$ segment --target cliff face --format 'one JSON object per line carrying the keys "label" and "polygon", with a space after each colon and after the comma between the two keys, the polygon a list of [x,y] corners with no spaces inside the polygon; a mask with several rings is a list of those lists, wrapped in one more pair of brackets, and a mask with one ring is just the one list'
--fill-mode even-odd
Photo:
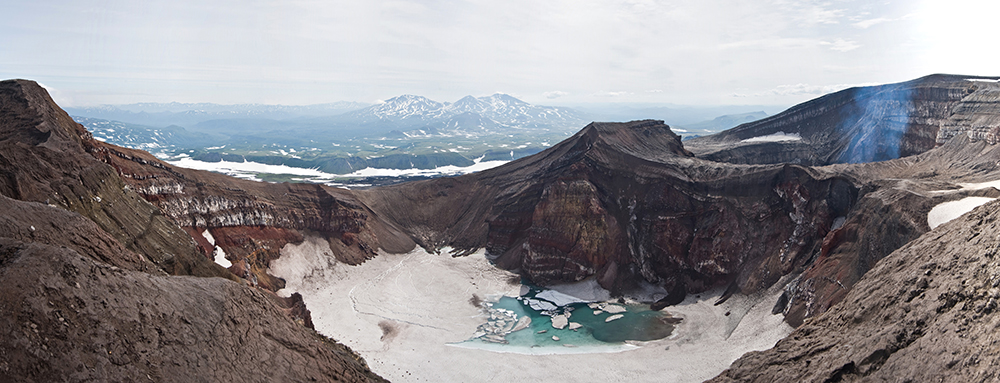
{"label": "cliff face", "polygon": [[[42,88],[29,80],[0,81],[0,207],[0,347],[0,381],[46,382],[51,381],[235,381],[383,381],[367,369],[365,362],[347,348],[308,329],[309,314],[301,305],[301,297],[280,298],[264,290],[253,288],[205,256],[192,236],[123,180],[116,169],[99,160],[102,146],[59,109]],[[259,228],[261,235],[249,239],[266,247],[297,238]],[[223,244],[237,243],[247,238],[225,233]],[[168,187],[157,192],[176,190]]]}
{"label": "cliff face", "polygon": [[[823,165],[837,163],[860,163],[887,160],[921,153],[940,145],[956,135],[964,135],[975,140],[998,141],[997,130],[1000,125],[1000,87],[994,78],[970,76],[934,75],[902,83],[846,89],[793,107],[777,115],[745,124],[715,135],[696,138],[685,143],[700,158],[733,163],[796,163],[806,165]],[[763,139],[778,132],[786,135],[784,142]]]}
{"label": "cliff face", "polygon": [[995,329],[1000,323],[1000,313],[997,309],[999,280],[997,254],[1000,242],[995,234],[1000,228],[1000,206],[995,202],[978,208],[972,212],[921,236],[884,258],[859,281],[840,304],[804,324],[770,350],[746,354],[712,382],[836,381],[943,381],[952,382],[997,381],[1000,358],[995,346]]}

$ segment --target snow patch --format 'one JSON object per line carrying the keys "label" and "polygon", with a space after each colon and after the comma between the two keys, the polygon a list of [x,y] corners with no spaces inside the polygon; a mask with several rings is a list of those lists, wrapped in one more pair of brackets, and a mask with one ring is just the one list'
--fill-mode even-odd
{"label": "snow patch", "polygon": [[332,177],[336,175],[323,172],[317,169],[301,168],[284,165],[272,165],[248,161],[240,162],[230,162],[225,160],[218,162],[208,162],[197,160],[190,158],[182,158],[172,161],[167,161],[170,165],[199,170],[204,170],[222,173],[230,175],[239,176],[236,174],[257,173],[282,174],[289,174],[303,176],[312,176],[316,177],[327,176]]}
{"label": "snow patch", "polygon": [[213,253],[213,258],[214,262],[226,268],[232,267],[232,263],[226,258],[226,254],[220,246],[216,246]]}
{"label": "snow patch", "polygon": [[205,239],[212,245],[214,246],[216,243],[214,238],[210,232],[210,231],[206,229],[202,234]]}
{"label": "snow patch", "polygon": [[442,166],[431,169],[395,169],[373,168],[365,168],[346,175],[336,176],[346,178],[379,177],[386,177],[443,176],[457,175],[466,174],[489,169],[505,164],[510,161],[480,161],[466,167],[461,167],[453,165]]}
{"label": "snow patch", "polygon": [[560,306],[576,303],[603,302],[611,299],[611,295],[609,291],[601,287],[595,279],[590,279],[579,282],[564,284],[560,284],[548,286],[546,291],[536,294],[536,297],[542,298],[553,302]]}
{"label": "snow patch", "polygon": [[[454,258],[441,254],[430,254],[419,248],[407,254],[381,254],[357,267],[336,261],[325,238],[307,234],[303,243],[286,245],[271,266],[271,273],[288,281],[282,297],[298,290],[311,311],[317,331],[348,345],[368,361],[373,371],[385,377],[403,377],[404,381],[489,381],[501,370],[506,380],[517,381],[703,381],[717,375],[747,351],[768,349],[793,330],[780,315],[772,315],[771,310],[788,280],[783,280],[764,293],[752,296],[735,295],[721,305],[714,304],[725,289],[690,296],[680,304],[666,310],[683,320],[669,339],[596,347],[514,347],[507,345],[463,342],[483,320],[481,308],[469,304],[470,297],[515,296],[518,287],[507,283],[512,275],[491,265],[482,251],[465,257]],[[399,331],[392,341],[384,340],[379,322],[388,321]],[[495,352],[486,356],[482,350]]]}
{"label": "snow patch", "polygon": [[968,197],[955,201],[945,202],[937,205],[928,212],[928,225],[933,229],[962,215],[982,205],[995,200],[995,198],[983,197]]}
{"label": "snow patch", "polygon": [[801,136],[797,133],[787,133],[780,131],[773,134],[745,139],[741,141],[745,143],[764,142],[771,142],[794,141],[801,141]]}

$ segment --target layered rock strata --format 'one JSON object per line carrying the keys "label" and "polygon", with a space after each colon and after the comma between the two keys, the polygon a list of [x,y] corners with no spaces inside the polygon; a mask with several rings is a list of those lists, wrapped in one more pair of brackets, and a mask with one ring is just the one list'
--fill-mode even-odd
{"label": "layered rock strata", "polygon": [[[414,242],[392,223],[381,220],[349,191],[320,185],[282,183],[275,184],[243,180],[215,173],[175,167],[157,159],[148,153],[96,142],[89,150],[93,156],[112,166],[126,183],[143,198],[160,209],[166,217],[187,230],[187,236],[195,240],[204,257],[210,257],[215,246],[219,246],[233,265],[229,270],[254,284],[273,291],[283,287],[284,282],[266,273],[269,263],[280,255],[280,249],[288,242],[300,242],[305,231],[318,233],[329,239],[330,245],[339,260],[351,264],[359,264],[376,255],[379,248],[392,252],[405,252],[414,248]],[[215,245],[205,242],[205,230],[215,239]]]}

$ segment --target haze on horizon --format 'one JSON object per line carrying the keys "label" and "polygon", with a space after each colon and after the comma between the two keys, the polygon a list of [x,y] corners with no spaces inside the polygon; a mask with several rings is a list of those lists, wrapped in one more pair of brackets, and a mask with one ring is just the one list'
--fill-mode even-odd
{"label": "haze on horizon", "polygon": [[886,1],[875,4],[856,0],[799,1],[787,0],[754,1],[720,0],[699,2],[635,0],[595,1],[309,1],[263,1],[250,4],[237,1],[64,1],[16,1],[5,6],[5,21],[0,27],[0,78],[28,78],[43,83],[62,106],[159,102],[265,103],[297,105],[347,101],[372,102],[402,94],[416,94],[443,101],[502,92],[536,104],[559,105],[620,102],[701,105],[790,105],[851,86],[903,81],[933,73],[1000,75],[992,28],[1000,4],[986,1]]}

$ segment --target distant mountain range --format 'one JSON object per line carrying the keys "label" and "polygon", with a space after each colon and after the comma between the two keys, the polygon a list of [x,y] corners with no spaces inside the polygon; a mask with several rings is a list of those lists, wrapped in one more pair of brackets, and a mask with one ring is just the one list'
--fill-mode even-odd
{"label": "distant mountain range", "polygon": [[533,105],[506,94],[497,93],[491,96],[479,97],[467,96],[453,103],[441,103],[421,96],[403,95],[389,99],[382,103],[331,118],[325,121],[376,127],[390,127],[395,136],[422,137],[438,135],[445,136],[474,136],[506,133],[512,129],[524,130],[528,129],[563,130],[569,133],[579,128],[587,120],[584,113],[568,108]]}
{"label": "distant mountain range", "polygon": [[[297,167],[317,168],[329,173],[346,174],[367,167],[401,169],[428,169],[446,165],[469,166],[476,160],[512,160],[537,153],[562,140],[598,116],[570,108],[534,105],[506,94],[499,93],[482,97],[466,96],[452,103],[435,101],[419,95],[402,95],[374,104],[344,102],[303,106],[245,104],[235,105],[168,103],[148,103],[69,109],[76,120],[88,128],[97,139],[113,144],[153,152],[162,158],[172,158],[181,155],[208,162],[231,161],[250,161]],[[765,112],[741,112],[714,118],[718,113],[677,130],[688,138],[722,130],[766,116]],[[677,113],[706,113],[715,109],[694,109],[672,108]],[[731,109],[738,112],[747,107]]]}
{"label": "distant mountain range", "polygon": [[244,104],[224,105],[209,103],[141,103],[118,105],[103,105],[94,107],[74,108],[66,108],[67,112],[74,116],[88,117],[161,127],[173,125],[190,126],[206,121],[224,119],[263,119],[280,120],[343,114],[349,111],[365,108],[371,104],[341,101],[341,102],[300,106],[256,104]]}
{"label": "distant mountain range", "polygon": [[[343,102],[302,106],[250,104],[224,105],[205,103],[143,103],[66,109],[71,115],[145,125],[153,127],[182,126],[199,130],[209,130],[213,127],[228,125],[234,120],[249,126],[272,125],[274,121],[281,121],[284,126],[306,126],[329,125],[373,126],[397,130],[424,128],[460,131],[465,128],[478,133],[498,128],[578,128],[587,119],[583,113],[568,108],[533,105],[506,94],[498,93],[490,96],[480,97],[467,96],[453,103],[435,101],[422,96],[401,95],[373,105],[354,102]],[[269,120],[272,124],[261,123]]]}
{"label": "distant mountain range", "polygon": [[207,134],[191,132],[182,127],[175,125],[164,127],[154,127],[117,121],[86,117],[75,117],[75,121],[85,126],[93,135],[98,140],[125,147],[150,151],[174,148],[187,148],[213,145],[221,138]]}
{"label": "distant mountain range", "polygon": [[756,111],[745,113],[723,115],[710,120],[687,124],[680,125],[676,127],[671,127],[675,130],[685,134],[685,138],[715,133],[737,126],[741,124],[758,120],[769,116],[765,111]]}

